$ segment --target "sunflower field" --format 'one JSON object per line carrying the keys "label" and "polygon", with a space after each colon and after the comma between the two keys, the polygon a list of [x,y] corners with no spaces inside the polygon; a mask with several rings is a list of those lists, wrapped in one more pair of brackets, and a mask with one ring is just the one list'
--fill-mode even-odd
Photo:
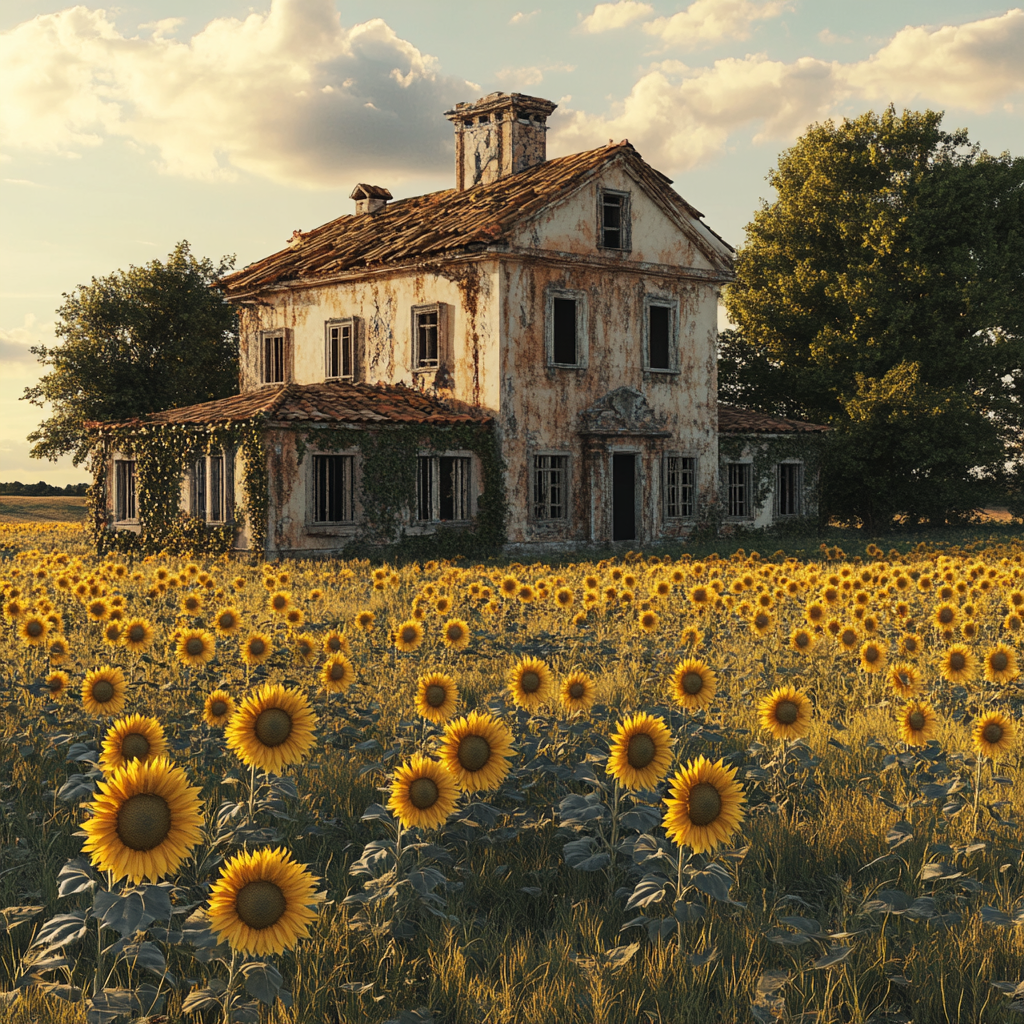
{"label": "sunflower field", "polygon": [[131,563],[95,557],[77,526],[0,526],[0,664],[4,723],[0,762],[0,1021],[111,1024],[119,1021],[304,1024],[541,1024],[545,1022],[1002,1022],[1024,1014],[1024,773],[1022,769],[1024,543],[1013,539],[885,552],[871,544],[856,558],[824,545],[815,558],[633,554],[563,565],[301,561],[267,564],[154,555]]}

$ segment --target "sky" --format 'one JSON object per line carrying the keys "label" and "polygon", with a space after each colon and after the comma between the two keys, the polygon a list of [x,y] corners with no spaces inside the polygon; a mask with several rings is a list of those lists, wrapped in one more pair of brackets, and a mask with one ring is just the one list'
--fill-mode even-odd
{"label": "sky", "polygon": [[0,13],[0,481],[67,483],[87,480],[85,467],[31,460],[26,436],[48,413],[19,398],[43,371],[29,346],[54,343],[55,312],[64,294],[118,269],[164,258],[184,238],[197,256],[235,255],[239,268],[282,248],[294,229],[308,230],[353,209],[348,193],[360,180],[387,186],[397,199],[453,186],[453,131],[443,111],[496,90],[540,95],[559,104],[549,123],[548,156],[562,155],[626,138],[735,247],[761,200],[773,198],[765,176],[809,124],[887,107],[943,110],[946,129],[965,127],[988,152],[1024,154],[1024,10],[978,0],[625,0],[596,4],[549,0],[267,0],[256,6],[234,0],[129,0],[119,7],[56,7],[51,0],[7,0]]}

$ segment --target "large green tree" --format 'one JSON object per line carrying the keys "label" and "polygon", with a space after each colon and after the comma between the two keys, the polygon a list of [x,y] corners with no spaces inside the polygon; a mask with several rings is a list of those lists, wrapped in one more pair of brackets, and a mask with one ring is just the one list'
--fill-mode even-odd
{"label": "large green tree", "polygon": [[915,522],[940,522],[963,515],[987,500],[1020,502],[1024,393],[1024,158],[992,157],[970,144],[966,131],[944,132],[941,113],[890,110],[811,126],[767,176],[778,197],[757,211],[736,259],[737,280],[727,289],[726,308],[737,329],[722,333],[720,375],[722,397],[766,411],[821,422],[833,427],[823,483],[824,510],[841,518],[885,529],[897,515]]}
{"label": "large green tree", "polygon": [[32,457],[52,459],[71,453],[76,466],[87,458],[91,442],[82,424],[89,420],[120,420],[150,412],[212,400],[238,392],[238,336],[236,315],[211,283],[234,266],[234,257],[224,257],[217,266],[209,258],[197,259],[191,254],[188,242],[181,241],[167,258],[98,278],[63,296],[55,331],[62,344],[32,348],[42,364],[50,368],[33,387],[26,388],[22,398],[42,407],[49,402],[52,414],[27,439],[33,443]]}

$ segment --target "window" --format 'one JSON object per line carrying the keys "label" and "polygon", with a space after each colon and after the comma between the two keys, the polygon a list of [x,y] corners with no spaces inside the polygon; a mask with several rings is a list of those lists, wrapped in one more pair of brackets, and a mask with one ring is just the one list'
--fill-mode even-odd
{"label": "window", "polygon": [[676,368],[676,339],[677,303],[673,300],[647,296],[645,300],[644,341],[644,370],[673,372]]}
{"label": "window", "polygon": [[313,522],[317,524],[350,523],[355,521],[355,492],[354,479],[355,457],[351,455],[315,455],[312,462],[313,482],[312,494]]}
{"label": "window", "polygon": [[750,518],[752,514],[751,483],[751,463],[728,463],[727,468],[727,513],[730,518]]}
{"label": "window", "polygon": [[468,521],[471,517],[471,458],[463,456],[420,456],[418,460],[417,485],[417,519],[422,522],[447,522]]}
{"label": "window", "polygon": [[193,517],[210,522],[226,522],[230,519],[228,498],[229,494],[226,476],[226,461],[223,454],[197,458],[190,469],[190,512]]}
{"label": "window", "polygon": [[564,520],[568,517],[567,496],[568,457],[564,455],[546,455],[534,455],[533,464],[532,501],[533,518],[537,520]]}
{"label": "window", "polygon": [[287,332],[282,330],[264,332],[262,336],[261,367],[261,383],[279,383],[287,381]]}
{"label": "window", "polygon": [[137,520],[136,488],[136,460],[115,460],[115,521],[132,521]]}
{"label": "window", "polygon": [[629,193],[599,189],[599,228],[600,246],[607,249],[628,250],[630,246],[630,228]]}
{"label": "window", "polygon": [[586,335],[587,329],[586,292],[561,289],[549,289],[546,295],[545,328],[548,365],[568,367],[582,367],[586,365],[587,357]]}
{"label": "window", "polygon": [[325,379],[355,379],[355,322],[351,319],[337,321],[328,321],[325,326]]}
{"label": "window", "polygon": [[223,522],[226,518],[224,514],[225,499],[224,486],[224,456],[211,456],[209,460],[209,484],[208,488],[209,504],[209,517],[212,522]]}
{"label": "window", "polygon": [[443,366],[446,360],[447,330],[447,306],[443,303],[414,307],[412,311],[412,370],[427,370],[436,369]]}
{"label": "window", "polygon": [[801,463],[792,462],[778,464],[776,468],[776,478],[775,507],[777,516],[799,516],[801,512],[802,474],[803,467]]}
{"label": "window", "polygon": [[664,514],[666,518],[683,518],[692,517],[695,511],[696,459],[668,454],[664,461]]}

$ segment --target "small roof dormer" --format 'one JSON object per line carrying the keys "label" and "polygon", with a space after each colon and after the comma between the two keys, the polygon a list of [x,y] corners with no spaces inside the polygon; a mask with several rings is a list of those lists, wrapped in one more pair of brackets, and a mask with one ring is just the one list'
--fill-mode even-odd
{"label": "small roof dormer", "polygon": [[357,216],[368,213],[373,213],[385,207],[388,201],[393,198],[389,190],[383,187],[359,182],[355,187],[350,195],[351,199],[355,200],[356,207],[354,212]]}

